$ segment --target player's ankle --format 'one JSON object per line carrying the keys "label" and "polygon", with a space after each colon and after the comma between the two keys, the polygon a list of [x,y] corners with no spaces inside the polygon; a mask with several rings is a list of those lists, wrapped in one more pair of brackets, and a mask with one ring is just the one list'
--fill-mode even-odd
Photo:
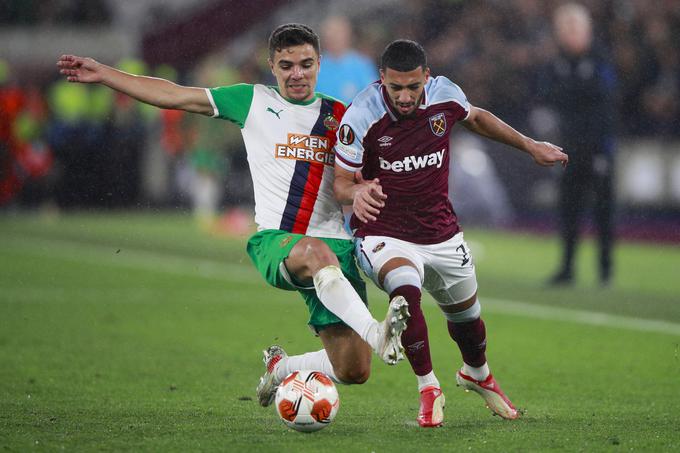
{"label": "player's ankle", "polygon": [[466,363],[463,364],[462,372],[466,375],[478,381],[483,381],[489,376],[490,372],[489,367],[487,361],[482,366],[474,367]]}
{"label": "player's ankle", "polygon": [[424,388],[429,387],[434,387],[441,388],[440,384],[433,371],[430,372],[422,376],[416,375],[417,380],[418,384],[418,389],[420,393]]}
{"label": "player's ankle", "polygon": [[277,382],[280,382],[289,374],[286,365],[288,361],[288,357],[282,357],[274,366],[272,372]]}

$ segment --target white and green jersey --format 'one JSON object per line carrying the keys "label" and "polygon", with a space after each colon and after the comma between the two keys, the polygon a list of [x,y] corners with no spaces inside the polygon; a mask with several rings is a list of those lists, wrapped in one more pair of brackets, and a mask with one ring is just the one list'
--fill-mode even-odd
{"label": "white and green jersey", "polygon": [[259,230],[274,229],[318,237],[337,238],[350,238],[343,228],[343,216],[340,205],[334,198],[333,187],[334,146],[337,128],[346,108],[341,102],[317,93],[312,101],[297,103],[284,99],[275,88],[262,85],[238,84],[206,90],[214,109],[214,117],[230,120],[240,126],[247,151],[249,165],[254,186],[255,204],[255,219]]}

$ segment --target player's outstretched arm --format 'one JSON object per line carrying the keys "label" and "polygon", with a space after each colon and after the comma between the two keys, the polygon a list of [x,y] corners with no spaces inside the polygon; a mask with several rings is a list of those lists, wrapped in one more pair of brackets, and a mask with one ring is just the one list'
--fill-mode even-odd
{"label": "player's outstretched arm", "polygon": [[213,108],[204,89],[198,88],[181,86],[164,79],[135,75],[124,72],[98,62],[91,58],[87,58],[70,55],[62,55],[56,62],[61,74],[65,75],[69,82],[90,83],[99,83],[126,94],[142,102],[162,108],[169,109],[176,109],[213,116],[214,112]]}
{"label": "player's outstretched arm", "polygon": [[491,113],[483,109],[472,106],[470,112],[467,118],[462,124],[471,131],[494,140],[514,147],[530,154],[537,164],[544,166],[552,166],[560,162],[564,167],[568,162],[568,155],[562,151],[562,148],[547,142],[538,142],[530,138],[523,135]]}
{"label": "player's outstretched arm", "polygon": [[342,205],[352,205],[354,212],[358,219],[365,223],[376,220],[381,208],[385,205],[384,200],[388,198],[383,192],[378,179],[364,180],[360,171],[353,173],[344,169],[336,164],[335,169],[334,189],[336,198]]}

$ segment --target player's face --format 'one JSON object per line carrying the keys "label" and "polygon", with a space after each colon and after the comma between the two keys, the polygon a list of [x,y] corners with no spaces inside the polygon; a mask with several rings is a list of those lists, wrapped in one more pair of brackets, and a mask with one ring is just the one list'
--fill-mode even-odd
{"label": "player's face", "polygon": [[318,75],[320,59],[312,44],[302,44],[304,45],[293,46],[285,48],[280,51],[276,51],[272,59],[268,60],[273,74],[276,78],[281,95],[286,98],[297,101],[307,101],[313,98]]}
{"label": "player's face", "polygon": [[389,68],[380,71],[381,75],[381,80],[386,89],[392,105],[395,109],[403,118],[414,114],[421,101],[425,85],[429,77],[429,68],[424,68],[421,66],[416,69],[406,72],[402,72]]}

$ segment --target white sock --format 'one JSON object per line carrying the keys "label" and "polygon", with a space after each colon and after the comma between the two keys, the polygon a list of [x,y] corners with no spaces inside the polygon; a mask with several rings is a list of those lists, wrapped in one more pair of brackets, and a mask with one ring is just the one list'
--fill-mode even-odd
{"label": "white sock", "polygon": [[333,313],[352,329],[375,350],[378,346],[379,334],[379,322],[375,320],[366,306],[342,272],[337,266],[331,265],[320,269],[313,277],[314,284],[317,295],[325,307]]}
{"label": "white sock", "polygon": [[488,363],[485,362],[481,367],[473,367],[464,362],[463,367],[463,373],[468,376],[469,376],[478,381],[483,381],[489,376],[490,372],[489,368]]}
{"label": "white sock", "polygon": [[432,371],[427,374],[423,376],[416,375],[417,380],[418,384],[418,389],[420,393],[425,387],[433,386],[441,389],[440,384],[433,371]]}
{"label": "white sock", "polygon": [[342,383],[336,376],[325,349],[318,351],[292,356],[282,359],[276,364],[275,369],[276,378],[280,383],[286,376],[295,371],[304,370],[311,370],[320,371],[326,374],[336,383]]}

